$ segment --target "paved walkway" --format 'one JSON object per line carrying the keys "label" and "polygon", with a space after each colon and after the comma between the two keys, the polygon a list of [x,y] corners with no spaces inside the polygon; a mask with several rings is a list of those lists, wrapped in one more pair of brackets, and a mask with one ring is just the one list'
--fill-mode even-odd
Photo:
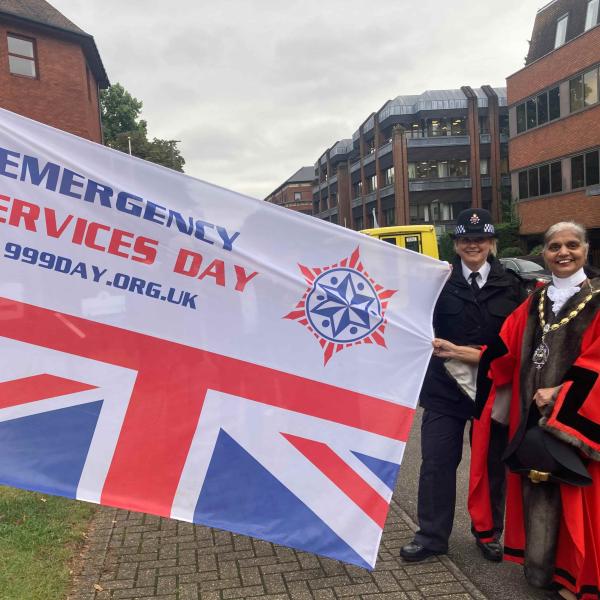
{"label": "paved walkway", "polygon": [[223,531],[121,510],[102,508],[95,516],[69,600],[107,600],[156,598],[162,600],[223,600],[253,597],[258,600],[402,600],[432,598],[439,600],[485,600],[485,598],[447,557],[434,557],[418,564],[406,564],[398,556],[399,548],[413,538],[414,523],[393,500],[383,536],[376,570],[372,572],[332,560]]}

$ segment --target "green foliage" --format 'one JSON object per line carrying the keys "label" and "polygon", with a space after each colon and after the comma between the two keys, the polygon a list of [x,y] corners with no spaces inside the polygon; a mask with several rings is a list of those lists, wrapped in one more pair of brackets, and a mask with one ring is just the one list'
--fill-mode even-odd
{"label": "green foliage", "polygon": [[95,510],[95,506],[81,502],[12,489],[0,486],[0,599],[5,600],[42,600],[66,598],[71,578],[69,570],[74,556],[83,540],[90,519]]}
{"label": "green foliage", "polygon": [[439,237],[438,242],[438,248],[440,259],[446,261],[451,262],[455,255],[454,246],[454,242],[449,233],[445,233]]}
{"label": "green foliage", "polygon": [[531,255],[541,255],[543,250],[543,245],[541,244],[534,246],[529,253]]}
{"label": "green foliage", "polygon": [[143,103],[134,97],[118,83],[101,92],[100,102],[104,139],[106,145],[123,152],[128,153],[131,144],[131,154],[140,158],[183,172],[184,159],[177,147],[177,140],[169,140],[154,138],[150,141],[147,136],[147,122],[139,117]]}
{"label": "green foliage", "polygon": [[498,256],[509,256],[504,253],[504,249],[510,249],[519,253],[517,254],[510,254],[510,256],[521,256],[524,254],[519,235],[519,224],[513,221],[513,222],[500,223],[495,227],[498,238],[497,240],[498,248]]}
{"label": "green foliage", "polygon": [[507,257],[516,257],[523,256],[524,252],[520,246],[509,246],[502,249],[498,251],[498,257],[502,258]]}
{"label": "green foliage", "polygon": [[100,99],[101,115],[105,144],[113,147],[118,135],[124,133],[132,135],[137,131],[146,135],[147,123],[139,118],[143,103],[132,96],[124,88],[121,84],[117,83],[104,90],[101,91]]}

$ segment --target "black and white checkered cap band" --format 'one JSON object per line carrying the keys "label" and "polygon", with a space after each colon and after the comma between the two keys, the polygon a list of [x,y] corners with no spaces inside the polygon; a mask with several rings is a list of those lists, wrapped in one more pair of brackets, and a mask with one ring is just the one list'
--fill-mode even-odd
{"label": "black and white checkered cap band", "polygon": [[464,226],[462,225],[457,225],[455,230],[455,234],[462,234],[466,233],[466,230]]}
{"label": "black and white checkered cap band", "polygon": [[484,224],[484,231],[485,233],[494,234],[495,232],[494,226],[491,224]]}

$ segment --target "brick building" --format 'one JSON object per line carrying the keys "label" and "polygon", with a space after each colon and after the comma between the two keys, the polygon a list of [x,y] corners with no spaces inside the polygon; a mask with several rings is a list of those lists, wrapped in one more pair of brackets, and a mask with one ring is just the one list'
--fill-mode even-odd
{"label": "brick building", "polygon": [[312,192],[314,181],[314,169],[311,167],[302,167],[265,198],[265,201],[280,205],[310,215],[312,211]]}
{"label": "brick building", "polygon": [[536,17],[525,67],[507,78],[510,138],[509,143],[510,167],[513,197],[518,200],[517,208],[521,221],[521,232],[530,247],[540,242],[542,233],[554,222],[572,218],[584,224],[589,231],[594,265],[600,264],[600,106],[599,100],[600,30],[598,16],[599,0],[554,0],[539,10]]}
{"label": "brick building", "polygon": [[44,0],[3,0],[0,4],[0,103],[1,107],[97,142],[102,142],[99,103],[99,89],[108,87],[109,82],[93,38],[74,24]]}
{"label": "brick building", "polygon": [[489,208],[498,220],[501,212],[502,189],[509,187],[507,151],[508,120],[505,89],[486,86],[475,90],[466,86],[460,89],[428,91],[420,95],[400,96],[385,103],[382,108],[368,117],[350,139],[340,140],[321,155],[314,166],[316,182],[313,192],[313,215],[357,230],[373,226],[375,216],[380,226],[412,224],[434,224],[439,231],[452,227],[459,211],[472,206]]}

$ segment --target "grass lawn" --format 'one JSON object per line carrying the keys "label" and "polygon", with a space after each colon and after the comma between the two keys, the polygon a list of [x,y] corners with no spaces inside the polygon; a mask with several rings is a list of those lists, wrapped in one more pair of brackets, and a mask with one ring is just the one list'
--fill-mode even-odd
{"label": "grass lawn", "polygon": [[83,539],[89,521],[96,509],[95,505],[0,486],[0,600],[65,600],[69,587],[71,562]]}

